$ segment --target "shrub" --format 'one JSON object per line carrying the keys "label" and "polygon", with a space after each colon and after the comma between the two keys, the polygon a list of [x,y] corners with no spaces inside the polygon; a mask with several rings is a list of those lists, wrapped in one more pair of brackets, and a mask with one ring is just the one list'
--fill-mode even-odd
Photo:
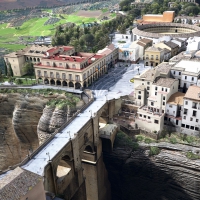
{"label": "shrub", "polygon": [[176,138],[172,137],[171,139],[170,137],[170,143],[174,144],[178,143],[177,142]]}
{"label": "shrub", "polygon": [[200,158],[199,155],[195,154],[191,152],[187,152],[186,157],[192,160],[195,160]]}
{"label": "shrub", "polygon": [[150,156],[157,155],[161,152],[160,151],[158,147],[150,147],[150,151],[149,154]]}
{"label": "shrub", "polygon": [[137,141],[143,141],[144,137],[143,139],[143,136],[140,135],[136,137]]}
{"label": "shrub", "polygon": [[149,138],[145,138],[144,142],[147,144],[149,144],[153,141]]}
{"label": "shrub", "polygon": [[196,139],[192,136],[186,136],[185,140],[189,143],[189,144],[194,142],[195,140]]}

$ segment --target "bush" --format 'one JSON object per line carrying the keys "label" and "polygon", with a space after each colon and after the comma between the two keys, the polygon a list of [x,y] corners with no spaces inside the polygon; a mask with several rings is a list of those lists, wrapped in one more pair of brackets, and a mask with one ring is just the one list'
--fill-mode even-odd
{"label": "bush", "polygon": [[196,139],[192,136],[186,136],[185,141],[187,141],[189,144],[194,142],[195,140]]}
{"label": "bush", "polygon": [[19,85],[23,84],[23,81],[20,79],[16,79],[15,82],[18,86]]}
{"label": "bush", "polygon": [[150,151],[149,154],[150,156],[157,155],[161,152],[160,151],[158,147],[150,147]]}
{"label": "bush", "polygon": [[171,139],[170,137],[170,143],[174,144],[178,143],[177,142],[176,138],[172,137]]}
{"label": "bush", "polygon": [[136,137],[137,141],[143,141],[144,137],[143,139],[143,136],[140,135]]}
{"label": "bush", "polygon": [[149,144],[153,141],[149,138],[145,138],[144,142],[147,144]]}
{"label": "bush", "polygon": [[199,155],[195,154],[191,152],[187,152],[186,157],[192,160],[195,160],[200,158]]}

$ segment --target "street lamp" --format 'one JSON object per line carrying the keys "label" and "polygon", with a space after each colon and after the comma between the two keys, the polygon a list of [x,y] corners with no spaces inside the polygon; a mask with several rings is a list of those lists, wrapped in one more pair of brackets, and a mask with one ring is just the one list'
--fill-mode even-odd
{"label": "street lamp", "polygon": [[48,151],[46,154],[47,156],[48,154],[49,160],[50,162],[50,155]]}
{"label": "street lamp", "polygon": [[69,133],[70,141],[71,139],[70,131],[66,132]]}
{"label": "street lamp", "polygon": [[89,110],[90,113],[91,111],[91,118],[92,116],[92,110]]}

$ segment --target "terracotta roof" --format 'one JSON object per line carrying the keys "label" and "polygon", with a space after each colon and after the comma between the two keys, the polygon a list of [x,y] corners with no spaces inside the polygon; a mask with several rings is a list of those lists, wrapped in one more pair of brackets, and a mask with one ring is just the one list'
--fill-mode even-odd
{"label": "terracotta roof", "polygon": [[157,71],[161,73],[162,74],[168,74],[169,73],[171,69],[171,64],[170,66],[168,62],[163,62],[161,63],[156,67]]}
{"label": "terracotta roof", "polygon": [[160,78],[154,83],[152,84],[154,85],[170,88],[172,86],[175,81],[179,81],[177,79],[167,78]]}
{"label": "terracotta roof", "polygon": [[193,85],[189,87],[186,93],[184,98],[186,98],[200,101],[199,95],[200,93],[200,87],[196,86],[197,85]]}
{"label": "terracotta roof", "polygon": [[140,85],[136,87],[135,90],[144,90],[145,88],[145,86],[144,85]]}
{"label": "terracotta roof", "polygon": [[42,177],[36,174],[25,170],[19,167],[18,167],[12,171],[7,175],[0,179],[0,199],[3,200],[20,200],[22,196],[23,196],[42,179]]}
{"label": "terracotta roof", "polygon": [[174,93],[174,94],[170,96],[169,100],[167,102],[168,104],[172,104],[177,105],[178,104],[179,105],[183,105],[183,98],[185,95],[186,94],[179,92],[178,92]]}
{"label": "terracotta roof", "polygon": [[156,69],[154,68],[155,69],[150,69],[142,74],[141,73],[140,78],[145,78],[145,80],[154,81],[154,80],[156,77]]}
{"label": "terracotta roof", "polygon": [[170,41],[164,43],[171,48],[176,48],[178,46],[179,48],[179,45]]}

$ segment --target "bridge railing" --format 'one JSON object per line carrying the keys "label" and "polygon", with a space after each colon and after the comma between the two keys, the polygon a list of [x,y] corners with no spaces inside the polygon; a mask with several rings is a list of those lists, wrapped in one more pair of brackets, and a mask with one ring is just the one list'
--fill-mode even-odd
{"label": "bridge railing", "polygon": [[41,145],[33,152],[25,158],[22,162],[12,166],[9,166],[9,168],[5,170],[1,171],[0,170],[0,175],[5,173],[16,168],[16,167],[25,165],[26,163],[36,155],[47,145],[48,145],[49,142],[52,141],[56,134],[60,132],[74,120],[80,113],[85,111],[94,101],[93,97],[92,99],[90,99],[89,103],[84,105],[84,106],[73,115],[71,119],[66,122],[52,135]]}
{"label": "bridge railing", "polygon": [[55,135],[60,132],[74,120],[78,115],[79,114],[89,107],[94,101],[94,99],[90,99],[89,103],[85,105],[79,110],[75,113],[74,114],[71,119],[66,122],[53,134],[41,145],[32,153],[19,164],[19,166],[21,166],[25,164],[31,159],[41,150],[51,141],[52,141]]}

